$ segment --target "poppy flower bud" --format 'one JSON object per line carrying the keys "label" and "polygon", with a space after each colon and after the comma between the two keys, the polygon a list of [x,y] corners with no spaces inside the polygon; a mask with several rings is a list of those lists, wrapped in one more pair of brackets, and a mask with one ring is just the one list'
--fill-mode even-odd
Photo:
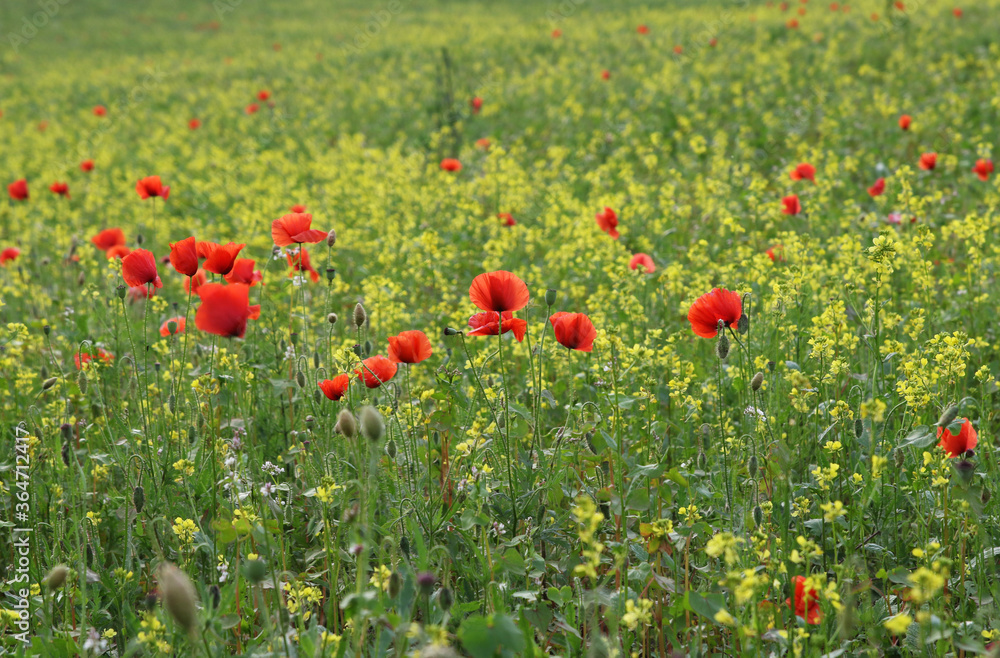
{"label": "poppy flower bud", "polygon": [[445,337],[459,335],[462,333],[460,330],[450,327],[445,327],[443,332]]}
{"label": "poppy flower bud", "polygon": [[775,363],[773,360],[769,360],[767,364],[767,369],[768,367],[769,372],[773,373],[775,368]]}
{"label": "poppy flower bud", "polygon": [[436,579],[433,573],[427,572],[419,572],[416,577],[417,583],[421,591],[425,596],[430,594],[433,589]]}
{"label": "poppy flower bud", "polygon": [[57,383],[58,379],[57,377],[51,377],[43,382],[42,389],[43,391],[51,388]]}
{"label": "poppy flower bud", "polygon": [[381,415],[374,407],[366,406],[361,410],[360,417],[361,432],[370,442],[376,442],[380,440],[384,434],[385,429],[384,422]]}
{"label": "poppy flower bud", "polygon": [[353,315],[354,325],[359,328],[363,327],[367,320],[367,314],[362,304],[359,301],[354,308]]}
{"label": "poppy flower bud", "polygon": [[337,238],[335,229],[330,229],[327,235],[326,240],[328,247],[333,247],[336,242],[336,238]]}
{"label": "poppy flower bud", "polygon": [[958,412],[958,405],[952,404],[941,415],[937,422],[937,427],[948,427],[957,418]]}
{"label": "poppy flower bud", "polygon": [[141,234],[137,234],[136,239],[137,245],[141,246],[144,242],[144,236]]}
{"label": "poppy flower bud", "polygon": [[394,599],[398,597],[401,590],[402,580],[398,572],[393,571],[390,576],[388,586],[388,594],[390,598]]}
{"label": "poppy flower bud", "polygon": [[196,624],[197,610],[196,603],[197,597],[193,584],[186,574],[170,563],[163,563],[159,569],[158,581],[165,607],[179,625],[188,632],[193,632]]}
{"label": "poppy flower bud", "polygon": [[297,346],[299,336],[297,332],[292,332],[289,337],[290,342],[293,346]]}
{"label": "poppy flower bud", "polygon": [[707,455],[702,449],[698,454],[696,459],[697,465],[699,470],[705,471],[707,467]]}
{"label": "poppy flower bud", "polygon": [[217,585],[213,584],[209,589],[210,600],[211,602],[211,606],[213,609],[217,609],[221,603],[221,593],[220,589]]}
{"label": "poppy flower bud", "polygon": [[894,450],[894,462],[897,468],[902,468],[905,462],[905,455],[902,450],[898,448]]}
{"label": "poppy flower bud", "polygon": [[748,314],[744,313],[739,319],[737,325],[737,329],[740,334],[745,334],[749,331],[750,323],[750,318]]}
{"label": "poppy flower bud", "polygon": [[190,426],[189,425],[187,435],[188,433],[188,440],[189,442],[193,442],[195,438],[195,428],[194,426]]}
{"label": "poppy flower bud", "polygon": [[161,363],[157,361],[158,362],[154,362],[154,369],[156,373],[159,373],[160,369],[161,369],[162,365]]}
{"label": "poppy flower bud", "polygon": [[176,414],[176,397],[172,392],[168,397],[168,408],[171,414]]}
{"label": "poppy flower bud", "polygon": [[296,381],[300,388],[304,388],[306,384],[306,379],[304,374],[300,369],[296,373]]}
{"label": "poppy flower bud", "polygon": [[40,376],[43,380],[48,379],[49,375],[47,366],[43,364],[40,369]]}
{"label": "poppy flower bud", "polygon": [[353,438],[356,434],[357,428],[357,424],[355,418],[351,412],[345,409],[340,412],[335,429],[344,436],[349,439]]}
{"label": "poppy flower bud", "polygon": [[314,402],[317,404],[321,404],[322,395],[320,391],[320,389],[317,389],[313,391]]}
{"label": "poppy flower bud", "polygon": [[88,385],[87,378],[84,372],[82,370],[78,373],[77,382],[78,386],[80,389],[81,393],[85,395],[87,392]]}
{"label": "poppy flower bud", "polygon": [[352,348],[352,350],[356,356],[361,357],[363,353],[361,344],[355,344]]}
{"label": "poppy flower bud", "polygon": [[753,509],[752,513],[754,522],[758,528],[762,526],[763,522],[763,513],[762,508],[757,504]]}
{"label": "poppy flower bud", "polygon": [[310,415],[307,415],[305,419],[305,424],[306,422],[307,427],[311,427],[314,424],[315,420],[314,416]]}
{"label": "poppy flower bud", "polygon": [[751,456],[748,462],[748,472],[751,479],[757,478],[758,470],[759,465],[757,455],[751,455]]}
{"label": "poppy flower bud", "polygon": [[438,597],[438,602],[442,610],[446,612],[450,609],[453,603],[453,595],[450,588],[445,587],[440,590]]}
{"label": "poppy flower bud", "polygon": [[314,350],[313,355],[313,362],[314,368],[319,368],[320,366],[320,358],[319,354],[317,350]]}
{"label": "poppy flower bud", "polygon": [[390,439],[386,447],[386,453],[390,460],[394,460],[396,456],[397,452],[397,448],[394,439]]}
{"label": "poppy flower bud", "polygon": [[408,539],[406,535],[402,535],[400,539],[400,549],[408,558],[410,555],[410,544]]}
{"label": "poppy flower bud", "polygon": [[370,340],[366,340],[363,347],[364,349],[364,354],[366,357],[371,355],[373,348],[373,344]]}
{"label": "poppy flower bud", "polygon": [[67,579],[70,571],[68,567],[63,564],[59,564],[51,569],[49,573],[45,579],[45,583],[50,590],[55,590],[61,588]]}
{"label": "poppy flower bud", "polygon": [[45,336],[49,336],[51,331],[51,326],[47,324],[43,326],[43,332]]}
{"label": "poppy flower bud", "polygon": [[328,282],[332,282],[336,275],[336,269],[331,267],[327,267],[325,271],[326,271],[326,275]]}
{"label": "poppy flower bud", "polygon": [[550,288],[546,290],[545,299],[546,305],[550,307],[554,305],[556,301],[557,297],[557,290]]}
{"label": "poppy flower bud", "polygon": [[753,392],[757,392],[761,387],[763,383],[764,377],[762,372],[758,371],[753,377],[751,381],[751,388]]}
{"label": "poppy flower bud", "polygon": [[119,299],[123,300],[127,294],[127,290],[126,286],[122,285],[117,285],[116,292]]}
{"label": "poppy flower bud", "polygon": [[144,490],[142,486],[136,486],[133,492],[133,503],[137,514],[141,512],[144,506],[145,499],[144,494]]}
{"label": "poppy flower bud", "polygon": [[336,313],[329,313],[327,316],[327,322],[332,325],[336,324],[339,318],[338,317]]}
{"label": "poppy flower bud", "polygon": [[263,561],[259,559],[249,560],[245,563],[244,574],[249,581],[254,584],[258,584],[263,581],[266,575],[266,567]]}
{"label": "poppy flower bud", "polygon": [[854,425],[854,432],[856,439],[860,439],[862,437],[864,430],[864,426],[863,422],[861,418],[856,418]]}
{"label": "poppy flower bud", "polygon": [[730,341],[727,334],[720,331],[718,341],[716,345],[716,354],[720,360],[725,360],[729,354],[730,348]]}

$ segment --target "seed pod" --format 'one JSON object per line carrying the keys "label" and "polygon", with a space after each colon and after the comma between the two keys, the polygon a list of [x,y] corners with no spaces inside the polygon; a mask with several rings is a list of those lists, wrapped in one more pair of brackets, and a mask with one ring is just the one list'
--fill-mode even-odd
{"label": "seed pod", "polygon": [[51,331],[51,326],[47,324],[43,326],[43,332],[45,336],[49,336]]}
{"label": "seed pod", "polygon": [[68,567],[63,564],[59,564],[51,569],[45,580],[45,583],[50,590],[55,590],[61,588],[66,581],[70,571]]}
{"label": "seed pod", "polygon": [[856,439],[860,439],[864,432],[864,425],[863,421],[860,417],[855,419],[854,426],[854,432]]}
{"label": "seed pod", "polygon": [[247,579],[254,584],[258,584],[263,581],[266,576],[266,566],[263,561],[259,559],[249,560],[245,562],[244,573]]}
{"label": "seed pod", "polygon": [[360,328],[364,326],[367,320],[367,314],[362,304],[358,302],[355,307],[353,313],[353,319],[355,327]]}
{"label": "seed pod", "polygon": [[58,379],[57,377],[51,377],[43,382],[42,389],[43,391],[51,388],[57,383]]}
{"label": "seed pod", "polygon": [[753,392],[757,392],[761,387],[764,380],[764,376],[762,372],[758,371],[753,377],[751,381],[751,388]]}
{"label": "seed pod", "polygon": [[754,522],[759,529],[763,524],[763,513],[762,508],[757,504],[753,509],[752,513]]}
{"label": "seed pod", "polygon": [[462,333],[460,330],[450,327],[445,327],[443,331],[445,337],[459,335]]}
{"label": "seed pod", "polygon": [[159,570],[158,578],[159,588],[164,602],[164,606],[179,625],[189,633],[195,631],[197,612],[196,604],[197,598],[194,586],[186,574],[170,563],[163,563]]}
{"label": "seed pod", "polygon": [[750,456],[748,463],[748,469],[749,475],[751,479],[755,479],[758,473],[759,464],[756,454]]}
{"label": "seed pod", "polygon": [[937,427],[948,427],[957,418],[958,412],[958,405],[952,404],[944,411],[937,422]]}
{"label": "seed pod", "polygon": [[335,428],[338,432],[350,440],[356,435],[357,429],[356,419],[349,410],[345,409],[340,412]]}
{"label": "seed pod", "polygon": [[730,340],[727,334],[721,331],[718,335],[718,341],[716,347],[716,354],[720,360],[725,360],[729,354],[730,348]]}
{"label": "seed pod", "polygon": [[385,428],[383,419],[381,415],[374,407],[366,406],[360,411],[360,422],[362,434],[371,442],[377,442],[383,437]]}
{"label": "seed pod", "polygon": [[336,269],[331,267],[327,267],[325,271],[328,282],[332,283],[336,275]]}
{"label": "seed pod", "polygon": [[137,515],[143,510],[145,500],[144,495],[144,490],[142,486],[136,486],[133,492],[133,503],[135,507]]}
{"label": "seed pod", "polygon": [[402,580],[398,572],[393,571],[390,576],[388,586],[388,596],[393,599],[397,598],[401,590]]}
{"label": "seed pod", "polygon": [[546,305],[550,307],[554,305],[557,300],[557,290],[550,288],[546,290],[545,299]]}
{"label": "seed pod", "polygon": [[386,453],[390,460],[394,460],[396,456],[397,452],[397,448],[394,439],[390,439],[386,446]]}
{"label": "seed pod", "polygon": [[296,373],[296,381],[300,388],[304,388],[306,384],[306,379],[304,374],[300,369]]}
{"label": "seed pod", "polygon": [[338,320],[339,319],[337,314],[332,312],[327,315],[327,322],[332,325],[336,324]]}
{"label": "seed pod", "polygon": [[169,320],[167,323],[167,328],[169,335],[175,335],[177,331],[178,326],[177,322],[173,320]]}
{"label": "seed pod", "polygon": [[353,345],[352,350],[357,357],[361,358],[363,354],[362,348],[361,344],[357,344]]}
{"label": "seed pod", "polygon": [[127,290],[126,286],[122,285],[118,285],[116,288],[116,293],[119,299],[122,300],[126,297]]}

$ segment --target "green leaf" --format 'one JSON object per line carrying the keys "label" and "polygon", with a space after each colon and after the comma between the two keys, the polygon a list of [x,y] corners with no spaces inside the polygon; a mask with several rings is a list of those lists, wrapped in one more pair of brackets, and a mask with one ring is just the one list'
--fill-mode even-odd
{"label": "green leaf", "polygon": [[468,617],[458,630],[458,637],[464,649],[474,658],[493,658],[498,652],[503,656],[520,656],[525,646],[524,636],[511,617],[498,613],[486,617],[478,615]]}
{"label": "green leaf", "polygon": [[928,447],[937,441],[936,435],[928,426],[922,425],[915,428],[908,433],[899,446],[900,448],[907,447],[923,448]]}

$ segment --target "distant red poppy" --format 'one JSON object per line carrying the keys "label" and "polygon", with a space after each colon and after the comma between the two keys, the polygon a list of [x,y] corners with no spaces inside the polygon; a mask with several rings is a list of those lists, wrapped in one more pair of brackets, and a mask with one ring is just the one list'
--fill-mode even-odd
{"label": "distant red poppy", "polygon": [[305,205],[299,204],[294,204],[290,209],[290,213],[306,213],[307,209]]}
{"label": "distant red poppy", "polygon": [[272,49],[276,52],[280,52],[283,46],[279,43],[275,43],[272,45]]}
{"label": "distant red poppy", "polygon": [[237,258],[228,274],[223,277],[228,283],[241,283],[246,284],[252,287],[262,281],[262,274],[259,270],[255,270],[255,260],[246,258]]}
{"label": "distant red poppy", "polygon": [[519,277],[508,271],[501,271],[483,273],[475,277],[470,287],[470,298],[473,304],[484,311],[503,312],[520,310],[528,304],[530,297],[527,285]]}
{"label": "distant red poppy", "polygon": [[175,243],[168,243],[171,250],[169,256],[170,262],[178,273],[190,277],[195,275],[199,268],[199,260],[197,250],[195,237],[191,236]]}
{"label": "distant red poppy", "polygon": [[93,108],[93,114],[99,117],[103,117],[107,115],[107,109],[102,105],[98,105]]}
{"label": "distant red poppy", "polygon": [[55,194],[63,196],[68,199],[70,198],[69,188],[67,182],[54,182],[50,187],[50,191]]}
{"label": "distant red poppy", "polygon": [[83,161],[80,165],[80,169],[84,172],[91,172],[94,168],[94,161],[89,159]]}
{"label": "distant red poppy", "polygon": [[905,114],[900,117],[898,122],[901,129],[905,131],[909,130],[912,120],[910,116]]}
{"label": "distant red poppy", "polygon": [[788,20],[786,24],[786,27],[790,29],[798,29],[799,25],[799,23],[797,19],[793,18],[789,20]]}
{"label": "distant red poppy", "polygon": [[829,7],[832,12],[836,12],[839,11],[840,7],[838,3],[834,2],[835,3],[831,3]]}
{"label": "distant red poppy", "polygon": [[987,181],[990,175],[994,170],[994,165],[990,159],[978,159],[972,170],[983,181]]}
{"label": "distant red poppy", "polygon": [[894,4],[895,8],[901,11],[905,11],[905,4],[901,1],[903,0],[896,0]]}
{"label": "distant red poppy", "polygon": [[939,427],[937,431],[938,438],[940,439],[938,446],[944,449],[948,456],[953,458],[958,457],[967,451],[972,450],[976,447],[978,439],[976,430],[971,422],[967,418],[963,418],[961,427],[958,434],[954,434],[946,427]]}
{"label": "distant red poppy", "polygon": [[815,176],[816,170],[814,166],[808,163],[799,163],[790,173],[791,180],[796,181],[808,179],[815,184]]}
{"label": "distant red poppy", "polygon": [[793,194],[782,198],[781,202],[783,206],[782,213],[792,215],[796,215],[800,213],[802,209],[801,204],[797,195]]}
{"label": "distant red poppy", "polygon": [[[182,316],[177,316],[168,319],[161,324],[160,331],[160,335],[166,337],[172,334],[175,335],[184,332],[186,325],[186,318]],[[170,332],[170,324],[174,322],[174,331]]]}
{"label": "distant red poppy", "polygon": [[881,195],[884,193],[886,185],[885,179],[880,177],[876,180],[874,184],[868,188],[868,192],[872,197],[876,197]]}
{"label": "distant red poppy", "polygon": [[514,318],[511,311],[505,311],[500,314],[490,311],[475,314],[469,319],[468,325],[472,329],[466,333],[470,336],[490,336],[512,332],[518,342],[523,341],[527,328],[527,323],[525,319]]}
{"label": "distant red poppy", "polygon": [[13,247],[9,247],[0,251],[0,266],[6,266],[7,261],[12,261],[16,259],[21,253],[20,249]]}
{"label": "distant red poppy", "polygon": [[550,316],[549,320],[553,327],[556,340],[562,345],[570,349],[587,352],[591,352],[593,348],[593,342],[597,335],[596,329],[588,316],[582,313],[574,313],[558,312]]}
{"label": "distant red poppy", "polygon": [[250,103],[245,109],[245,114],[250,115],[255,114],[259,109],[259,105],[256,103]]}
{"label": "distant red poppy", "polygon": [[621,234],[617,231],[618,221],[618,217],[614,210],[609,207],[605,207],[602,211],[597,213],[595,216],[596,221],[600,229],[605,232],[613,239],[617,240]]}
{"label": "distant red poppy", "polygon": [[601,78],[604,80],[609,80],[611,76],[611,74],[609,70],[606,69],[601,72]]}
{"label": "distant red poppy", "polygon": [[641,267],[645,268],[646,273],[653,273],[656,269],[654,261],[648,254],[642,253],[636,253],[631,257],[629,264],[630,269],[635,270]]}
{"label": "distant red poppy", "polygon": [[682,46],[678,44],[673,47],[673,52],[678,55],[682,54],[683,52],[683,46]]}
{"label": "distant red poppy", "polygon": [[259,317],[260,306],[250,307],[249,302],[249,286],[242,284],[225,285],[216,283],[207,283],[198,287],[197,292],[202,302],[195,315],[196,326],[199,330],[225,337],[242,338],[245,334],[248,319]]}
{"label": "distant red poppy", "polygon": [[144,286],[151,283],[156,288],[162,288],[162,283],[157,272],[155,257],[148,249],[136,249],[122,259],[122,275],[127,285],[131,287]]}
{"label": "distant red poppy", "polygon": [[783,249],[783,245],[779,244],[767,249],[765,253],[769,257],[772,262],[784,261]]}
{"label": "distant red poppy", "polygon": [[37,128],[39,132],[43,132],[44,133],[46,131],[50,121],[44,120],[37,124]]}
{"label": "distant red poppy", "polygon": [[102,230],[95,236],[90,241],[99,249],[106,252],[113,247],[126,244],[126,238],[121,228],[114,227]]}
{"label": "distant red poppy", "polygon": [[123,244],[115,245],[105,251],[105,255],[107,259],[117,258],[121,259],[131,253],[131,249]]}
{"label": "distant red poppy", "polygon": [[879,19],[879,14],[877,13],[872,13],[870,17],[873,22],[877,22]]}
{"label": "distant red poppy", "polygon": [[642,24],[637,27],[637,33],[644,35],[648,34],[650,30],[648,26],[644,24]]}
{"label": "distant red poppy", "polygon": [[155,289],[150,289],[144,285],[139,286],[132,286],[127,288],[127,299],[130,304],[134,304],[141,300],[149,299],[155,297]]}
{"label": "distant red poppy", "polygon": [[735,329],[742,314],[742,300],[738,293],[722,288],[714,288],[711,292],[704,294],[693,303],[688,312],[688,319],[695,334],[704,338],[712,338],[718,335],[718,321],[723,321],[725,325]]}
{"label": "distant red poppy", "polygon": [[454,172],[461,171],[462,167],[461,163],[458,159],[452,158],[444,158],[440,164],[440,168],[445,171]]}
{"label": "distant red poppy", "polygon": [[165,200],[168,198],[170,189],[169,186],[163,186],[159,175],[154,175],[139,180],[136,185],[136,190],[142,200],[152,197],[161,197]]}
{"label": "distant red poppy", "polygon": [[190,277],[184,281],[184,288],[186,293],[196,293],[201,286],[206,284],[207,280],[206,274],[203,270],[199,269],[192,278]]}
{"label": "distant red poppy", "polygon": [[263,101],[267,101],[271,95],[269,91],[265,90],[262,90],[257,93],[258,100]]}
{"label": "distant red poppy", "polygon": [[498,213],[497,217],[502,221],[503,225],[510,227],[516,225],[517,223],[513,216],[509,213]]}
{"label": "distant red poppy", "polygon": [[477,147],[483,150],[488,150],[491,144],[490,140],[487,138],[479,138],[475,143]]}
{"label": "distant red poppy", "polygon": [[483,103],[483,99],[477,96],[470,99],[470,106],[474,114],[478,114],[482,107]]}
{"label": "distant red poppy", "polygon": [[208,242],[200,242],[198,246],[206,245],[206,255],[203,267],[207,271],[222,275],[229,274],[239,253],[246,245],[230,242],[224,245]]}
{"label": "distant red poppy", "polygon": [[101,348],[97,348],[96,354],[93,354],[85,352],[79,352],[74,355],[74,361],[75,365],[78,370],[82,369],[83,365],[92,361],[96,358],[101,362],[108,363],[114,359],[114,355]]}
{"label": "distant red poppy", "polygon": [[314,283],[318,282],[320,278],[319,273],[312,267],[307,249],[303,245],[297,249],[291,248],[287,250],[286,256],[288,263],[292,270],[289,274],[290,279],[297,272],[307,272]]}
{"label": "distant red poppy", "polygon": [[349,388],[350,378],[349,374],[340,374],[333,378],[319,382],[318,386],[326,397],[331,400],[337,401],[343,398]]}
{"label": "distant red poppy", "polygon": [[963,10],[960,8],[955,7],[952,11],[953,15],[957,18],[961,18],[963,14]]}
{"label": "distant red poppy", "polygon": [[718,42],[717,38],[713,37],[708,42],[710,47],[716,47]]}
{"label": "distant red poppy", "polygon": [[389,381],[396,375],[398,365],[380,354],[366,359],[362,363],[362,367],[354,371],[361,381],[363,381],[367,388],[376,388]]}
{"label": "distant red poppy", "polygon": [[414,364],[422,362],[432,355],[432,348],[428,338],[421,330],[408,330],[388,338],[389,345],[388,356],[389,360],[395,363],[403,363]]}
{"label": "distant red poppy", "polygon": [[312,243],[319,243],[327,237],[327,232],[311,228],[312,214],[293,212],[273,221],[271,227],[271,233],[274,244],[280,247],[288,246],[293,244]]}
{"label": "distant red poppy", "polygon": [[[822,617],[822,613],[818,601],[819,595],[816,589],[812,588],[806,594],[805,585],[807,580],[804,576],[798,575],[793,578],[795,590],[794,596],[795,596],[794,608],[796,616],[804,618],[808,624],[812,625],[819,624]],[[786,600],[786,604],[792,607],[792,602],[790,598]]]}
{"label": "distant red poppy", "polygon": [[554,29],[551,33],[551,37],[554,39],[559,39],[562,35],[562,31],[559,29]]}
{"label": "distant red poppy", "polygon": [[19,201],[26,201],[29,197],[29,193],[26,179],[20,179],[8,185],[8,191],[12,200]]}
{"label": "distant red poppy", "polygon": [[920,157],[918,165],[920,169],[928,171],[935,169],[936,165],[937,154],[932,152],[928,153],[923,153]]}
{"label": "distant red poppy", "polygon": [[199,129],[201,126],[201,121],[196,118],[191,118],[188,123],[189,129],[193,131]]}

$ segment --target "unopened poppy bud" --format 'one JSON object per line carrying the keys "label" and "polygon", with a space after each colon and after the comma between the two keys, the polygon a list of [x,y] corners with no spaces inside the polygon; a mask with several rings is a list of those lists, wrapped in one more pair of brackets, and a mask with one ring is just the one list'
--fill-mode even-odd
{"label": "unopened poppy bud", "polygon": [[331,267],[327,267],[325,271],[328,282],[332,282],[336,276],[336,269]]}
{"label": "unopened poppy bud", "polygon": [[336,242],[336,238],[337,238],[335,229],[330,229],[327,235],[326,240],[328,247],[333,247]]}
{"label": "unopened poppy bud", "polygon": [[322,395],[319,389],[317,389],[313,391],[313,395],[314,401],[316,404],[321,404],[322,396]]}
{"label": "unopened poppy bud", "polygon": [[339,318],[338,317],[336,313],[329,313],[327,316],[327,322],[332,325],[336,324]]}
{"label": "unopened poppy bud", "polygon": [[299,337],[299,335],[297,332],[293,332],[289,335],[289,339],[292,346],[297,346]]}
{"label": "unopened poppy bud", "polygon": [[937,422],[937,427],[948,427],[953,422],[954,422],[958,415],[958,405],[952,404],[941,415]]}
{"label": "unopened poppy bud", "polygon": [[141,234],[137,234],[136,239],[137,245],[141,246],[144,242],[144,236]]}
{"label": "unopened poppy bud", "polygon": [[364,326],[367,320],[367,314],[362,304],[359,301],[354,308],[353,315],[354,325],[359,328]]}
{"label": "unopened poppy bud", "polygon": [[116,288],[116,292],[119,299],[123,300],[126,296],[127,290],[126,286],[122,285],[118,285]]}
{"label": "unopened poppy bud", "polygon": [[55,590],[61,588],[66,581],[70,571],[68,567],[63,564],[59,564],[51,569],[51,570],[45,579],[45,583],[50,590]]}
{"label": "unopened poppy bud", "polygon": [[353,438],[356,434],[357,426],[355,418],[349,410],[344,409],[339,414],[335,429],[344,436],[349,439]]}
{"label": "unopened poppy bud", "polygon": [[371,355],[373,348],[373,344],[370,340],[366,340],[363,347],[364,354],[366,357]]}
{"label": "unopened poppy bud", "polygon": [[133,503],[137,514],[141,512],[144,506],[145,499],[144,494],[144,490],[142,486],[136,486],[133,492]]}
{"label": "unopened poppy bud", "polygon": [[445,337],[459,335],[462,333],[460,330],[450,327],[445,327],[443,332]]}
{"label": "unopened poppy bud", "polygon": [[397,448],[394,439],[390,439],[386,446],[386,453],[390,460],[394,460],[396,456],[397,452]]}
{"label": "unopened poppy bud", "polygon": [[85,373],[81,370],[78,375],[77,380],[78,387],[79,387],[82,394],[87,394],[88,383],[87,378]]}
{"label": "unopened poppy bud", "polygon": [[727,334],[721,331],[718,336],[718,341],[716,345],[716,354],[720,360],[725,360],[729,354],[730,348],[730,340]]}
{"label": "unopened poppy bud", "polygon": [[905,453],[900,449],[898,448],[894,450],[894,462],[897,468],[902,468],[905,462]]}
{"label": "unopened poppy bud", "polygon": [[160,568],[158,576],[159,587],[164,602],[164,606],[180,626],[188,632],[193,632],[196,624],[197,610],[196,604],[197,598],[193,584],[186,574],[170,563],[163,563]]}
{"label": "unopened poppy bud", "polygon": [[196,435],[196,431],[194,426],[189,426],[187,431],[188,439],[189,443],[194,441]]}
{"label": "unopened poppy bud", "polygon": [[221,593],[220,589],[217,585],[213,584],[209,589],[210,600],[212,609],[217,609],[221,603]]}
{"label": "unopened poppy bud", "polygon": [[258,584],[263,581],[266,575],[266,566],[262,560],[257,559],[245,561],[244,573],[247,579],[254,584]]}
{"label": "unopened poppy bud", "polygon": [[864,432],[864,424],[862,418],[856,418],[854,424],[854,432],[856,439],[860,439]]}
{"label": "unopened poppy bud", "polygon": [[745,313],[739,318],[737,327],[738,331],[741,335],[747,333],[749,329],[750,325],[750,319],[749,314]]}
{"label": "unopened poppy bud", "polygon": [[318,351],[314,350],[313,355],[313,362],[314,368],[319,368],[320,366],[320,357]]}
{"label": "unopened poppy bud", "polygon": [[557,299],[557,290],[550,288],[546,290],[545,299],[546,305],[550,307],[554,305]]}
{"label": "unopened poppy bud", "polygon": [[421,591],[425,596],[430,594],[433,589],[436,579],[435,574],[428,572],[419,572],[416,577],[417,583]]}
{"label": "unopened poppy bud", "polygon": [[707,454],[703,451],[699,451],[697,458],[697,465],[700,471],[705,471],[707,467]]}
{"label": "unopened poppy bud", "polygon": [[45,336],[49,336],[51,331],[51,326],[47,324],[43,326],[43,332]]}
{"label": "unopened poppy bud", "polygon": [[304,374],[300,369],[296,374],[296,381],[300,388],[304,388],[306,384],[306,379]]}
{"label": "unopened poppy bud", "polygon": [[757,504],[753,509],[752,513],[754,522],[759,529],[763,524],[763,513],[762,508]]}
{"label": "unopened poppy bud", "polygon": [[177,331],[178,326],[177,322],[173,320],[169,320],[167,323],[167,330],[170,335],[175,335]]}
{"label": "unopened poppy bud", "polygon": [[768,371],[773,373],[776,365],[774,361],[773,360],[769,360],[767,364]]}
{"label": "unopened poppy bud", "polygon": [[315,420],[314,416],[310,415],[307,415],[305,419],[305,424],[306,422],[307,427],[311,427],[314,424]]}
{"label": "unopened poppy bud", "polygon": [[394,599],[399,596],[402,585],[402,579],[398,572],[393,571],[390,576],[388,586],[388,594],[390,598]]}
{"label": "unopened poppy bud", "polygon": [[756,478],[758,471],[759,464],[758,459],[756,455],[751,455],[751,456],[748,462],[748,472],[751,479]]}
{"label": "unopened poppy bud", "polygon": [[593,432],[587,432],[585,435],[585,439],[588,447],[591,452],[596,455],[598,451],[593,441],[593,436],[594,436]]}
{"label": "unopened poppy bud", "polygon": [[43,391],[51,388],[57,383],[58,379],[57,377],[51,377],[43,382],[42,389]]}
{"label": "unopened poppy bud", "polygon": [[753,377],[751,381],[751,388],[753,392],[757,392],[761,387],[764,380],[764,376],[762,372],[758,371]]}
{"label": "unopened poppy bud", "polygon": [[43,380],[48,379],[49,375],[48,369],[47,366],[43,364],[40,369],[40,376]]}
{"label": "unopened poppy bud", "polygon": [[385,430],[384,422],[380,413],[374,407],[366,406],[360,411],[360,422],[362,434],[371,442],[378,442],[382,437]]}
{"label": "unopened poppy bud", "polygon": [[400,539],[400,549],[408,558],[410,555],[410,544],[408,539],[406,535],[402,535]]}

